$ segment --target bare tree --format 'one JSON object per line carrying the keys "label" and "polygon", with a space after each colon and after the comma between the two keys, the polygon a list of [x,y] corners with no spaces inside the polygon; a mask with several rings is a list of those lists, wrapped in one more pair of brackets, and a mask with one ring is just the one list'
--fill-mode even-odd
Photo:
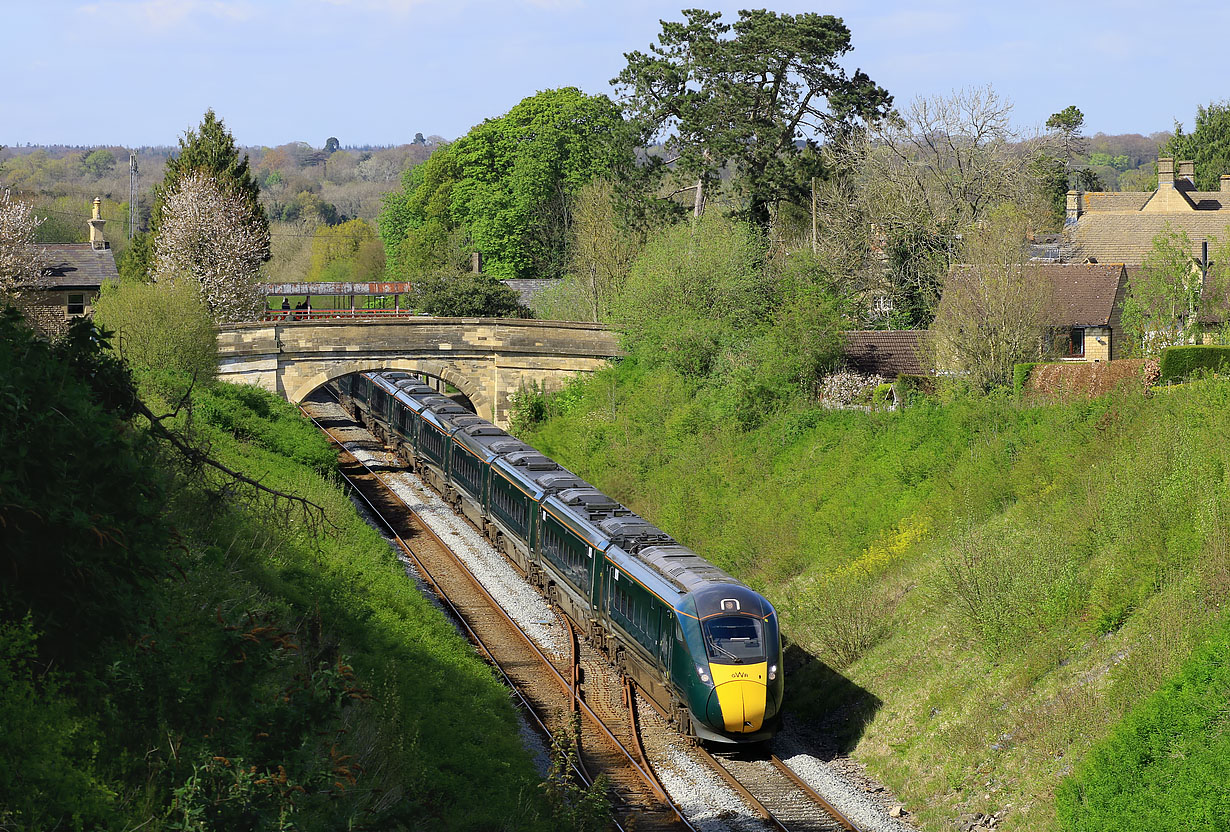
{"label": "bare tree", "polygon": [[15,297],[24,289],[37,288],[44,283],[48,264],[44,252],[35,242],[35,232],[42,221],[34,215],[32,207],[22,202],[12,200],[6,189],[0,202],[0,297],[7,298]]}
{"label": "bare tree", "polygon": [[612,300],[622,287],[639,247],[632,235],[621,229],[615,213],[613,184],[606,180],[595,180],[581,189],[577,196],[573,220],[574,245],[569,269],[584,298],[588,318],[596,322],[605,320]]}
{"label": "bare tree", "polygon": [[984,389],[1011,382],[1014,364],[1038,358],[1046,330],[1046,316],[1052,288],[1031,269],[1024,255],[1024,243],[1028,224],[1020,209],[1002,208],[991,213],[983,227],[967,239],[963,254],[968,264],[954,267],[948,276],[939,310],[929,335],[929,346],[936,369],[960,373]]}
{"label": "bare tree", "polygon": [[845,173],[826,182],[819,195],[824,230],[819,247],[828,247],[845,262],[861,262],[850,254],[862,253],[863,281],[877,292],[889,287],[898,299],[913,304],[914,325],[927,325],[938,301],[944,274],[961,249],[961,241],[999,205],[1017,205],[1033,218],[1046,211],[1041,199],[1038,157],[1052,151],[1052,136],[1022,137],[1011,125],[1012,105],[989,87],[958,91],[949,96],[918,98],[904,111],[826,147],[831,168]]}
{"label": "bare tree", "polygon": [[258,315],[265,301],[257,288],[264,255],[269,249],[269,234],[256,219],[252,207],[240,197],[221,188],[216,180],[198,171],[185,177],[175,191],[167,196],[163,209],[163,219],[154,246],[154,279],[158,282],[174,282],[188,278],[199,285],[202,299],[216,323],[249,320]]}

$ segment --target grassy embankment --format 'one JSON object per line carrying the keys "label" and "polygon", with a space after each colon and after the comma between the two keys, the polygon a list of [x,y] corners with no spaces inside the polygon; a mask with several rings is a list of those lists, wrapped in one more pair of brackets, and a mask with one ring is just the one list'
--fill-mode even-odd
{"label": "grassy embankment", "polygon": [[796,401],[747,431],[728,418],[733,391],[680,376],[665,363],[650,368],[634,357],[549,399],[546,421],[524,432],[525,438],[766,594],[779,606],[788,636],[819,659],[787,676],[793,710],[823,720],[850,692],[849,680],[879,701],[875,712],[847,720],[855,755],[899,794],[926,829],[943,830],[962,812],[1005,812],[1002,828],[1015,830],[1176,828],[1148,804],[1158,794],[1181,795],[1189,829],[1225,829],[1227,651],[1230,636],[1222,623],[1230,588],[1227,501],[1230,496],[1230,382],[1209,380],[1146,398],[1137,388],[1094,400],[1027,406],[1005,395],[928,398],[900,412],[825,411]]}
{"label": "grassy embankment", "polygon": [[[414,586],[385,542],[359,518],[331,475],[335,452],[291,406],[259,390],[222,385],[194,392],[191,439],[227,466],[323,506],[323,519],[268,500],[196,467],[151,439],[148,424],[128,416],[124,372],[92,343],[67,351],[31,340],[12,319],[0,323],[0,558],[7,578],[0,596],[0,825],[7,829],[497,829],[548,828],[546,802],[518,734],[511,702],[492,672]],[[183,385],[165,376],[148,378],[141,390],[155,413],[169,412]],[[187,409],[166,424],[187,430]]]}

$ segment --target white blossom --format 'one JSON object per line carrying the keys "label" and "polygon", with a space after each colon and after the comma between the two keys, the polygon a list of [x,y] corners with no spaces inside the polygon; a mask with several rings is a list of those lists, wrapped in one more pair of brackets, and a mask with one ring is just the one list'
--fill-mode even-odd
{"label": "white blossom", "polygon": [[35,243],[34,233],[43,220],[35,217],[31,206],[21,202],[11,200],[9,191],[5,190],[0,201],[0,296],[14,296],[24,289],[37,288],[44,285],[47,272],[47,258],[42,248]]}
{"label": "white blossom", "polygon": [[269,233],[257,222],[251,205],[239,196],[223,189],[214,178],[199,172],[184,176],[176,190],[169,194],[164,202],[158,235],[154,242],[154,281],[173,282],[189,278],[199,285],[202,298],[216,323],[252,320],[264,308],[264,298],[259,292],[260,268],[269,248]]}

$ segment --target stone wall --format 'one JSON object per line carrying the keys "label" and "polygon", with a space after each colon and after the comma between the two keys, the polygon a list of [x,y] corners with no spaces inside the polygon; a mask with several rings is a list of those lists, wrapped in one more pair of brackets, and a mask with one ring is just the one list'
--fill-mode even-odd
{"label": "stone wall", "polygon": [[256,384],[297,402],[327,381],[349,373],[381,369],[421,372],[450,382],[472,401],[479,415],[499,425],[507,426],[509,397],[520,388],[536,383],[547,390],[557,389],[578,372],[594,372],[620,352],[614,334],[600,325],[511,319],[469,319],[413,318],[394,320],[370,320],[302,321],[236,325],[219,330],[220,376],[226,380]]}

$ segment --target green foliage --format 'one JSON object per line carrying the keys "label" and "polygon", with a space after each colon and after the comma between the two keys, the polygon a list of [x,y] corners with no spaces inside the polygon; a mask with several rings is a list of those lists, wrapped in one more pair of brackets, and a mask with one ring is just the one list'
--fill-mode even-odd
{"label": "green foliage", "polygon": [[1219,244],[1215,238],[1210,238],[1210,266],[1206,288],[1198,265],[1192,254],[1192,242],[1185,231],[1173,229],[1169,224],[1154,238],[1151,250],[1129,284],[1122,308],[1122,325],[1131,350],[1137,354],[1154,355],[1164,347],[1190,343],[1201,331],[1200,319],[1215,312],[1225,313],[1225,298],[1230,290],[1230,238]]}
{"label": "green foliage", "polygon": [[911,405],[927,394],[934,391],[935,379],[925,376],[906,374],[900,374],[894,382],[895,396],[903,407]]}
{"label": "green foliage", "polygon": [[218,369],[217,333],[196,284],[189,281],[153,284],[123,280],[117,284],[104,285],[95,304],[95,319],[99,325],[114,332],[112,342],[120,356],[133,368],[180,371],[203,385],[211,384]]}
{"label": "green foliage", "polygon": [[1194,132],[1185,133],[1180,123],[1176,122],[1173,136],[1159,150],[1159,156],[1182,160],[1191,160],[1195,161],[1196,186],[1198,190],[1218,191],[1220,174],[1230,172],[1230,101],[1220,101],[1197,107]]}
{"label": "green foliage", "polygon": [[[646,145],[664,137],[668,155],[679,158],[674,169],[694,183],[699,178],[715,184],[722,169],[734,171],[734,186],[746,204],[746,218],[763,230],[769,226],[771,207],[784,200],[804,204],[811,177],[824,174],[815,136],[823,132],[834,138],[851,130],[856,122],[883,118],[891,107],[892,97],[860,70],[849,76],[836,61],[852,49],[850,32],[840,18],[812,13],[792,15],[761,10],[741,11],[735,24],[721,23],[721,13],[690,8],[683,22],[662,21],[662,31],[647,53],[636,51],[625,54],[628,64],[614,81]],[[804,147],[797,142],[807,136]]]}
{"label": "green foliage", "polygon": [[1048,130],[1055,130],[1068,135],[1078,134],[1084,124],[1084,115],[1075,105],[1071,105],[1063,110],[1050,116],[1045,124]]}
{"label": "green foliage", "polygon": [[485,121],[403,177],[403,189],[386,197],[380,220],[380,233],[386,247],[391,275],[413,279],[424,272],[460,265],[459,256],[469,244],[484,254],[487,270],[500,277],[560,277],[566,269],[571,231],[571,207],[576,193],[591,179],[629,169],[633,160],[630,140],[618,108],[604,96],[589,96],[574,88],[543,91],[520,102],[505,115]]}
{"label": "green foliage", "polygon": [[107,175],[115,167],[116,161],[114,154],[105,148],[100,148],[83,157],[82,166],[87,173],[97,178]]}
{"label": "green foliage", "polygon": [[94,759],[97,751],[88,722],[65,692],[58,673],[47,673],[38,658],[36,635],[29,615],[19,620],[0,621],[0,727],[0,757],[7,761],[0,769],[0,825],[7,829],[47,829],[69,822],[76,826],[101,821],[113,796],[96,775]]}
{"label": "green foliage", "polygon": [[1169,346],[1161,351],[1159,366],[1161,383],[1172,383],[1186,381],[1202,373],[1225,373],[1230,367],[1230,346],[1210,345]]}
{"label": "green foliage", "polygon": [[[235,498],[235,484],[156,453],[140,423],[123,422],[133,411],[133,384],[94,326],[83,320],[55,347],[36,339],[8,312],[0,321],[0,569],[0,746],[0,823],[10,829],[240,829],[255,830],[431,827],[441,829],[542,828],[548,806],[539,797],[506,693],[471,648],[415,588],[386,542],[356,515],[346,494],[321,475],[333,462],[331,448],[287,403],[255,388],[195,389],[192,405],[163,421],[232,469],[323,506],[327,529],[260,497]],[[166,371],[143,390],[155,412],[168,413],[186,394],[186,379]]]}
{"label": "green foliage", "polygon": [[12,618],[30,612],[35,629],[42,633],[48,656],[88,655],[103,632],[125,634],[142,617],[138,600],[150,582],[158,578],[164,561],[159,548],[166,534],[158,518],[161,484],[145,472],[152,462],[149,446],[119,424],[126,395],[131,406],[132,383],[125,370],[97,350],[107,342],[89,323],[77,323],[66,338],[53,347],[33,337],[14,309],[0,315],[0,448],[4,448],[4,462],[0,467],[0,568],[7,577],[0,587],[0,612]]}
{"label": "green foliage", "polygon": [[446,317],[528,317],[528,310],[521,305],[518,293],[492,275],[466,272],[437,272],[415,282],[412,302],[415,308],[427,314]]}
{"label": "green foliage", "polygon": [[1012,382],[1014,395],[1019,397],[1023,394],[1033,369],[1043,362],[1027,362],[1014,364]]}
{"label": "green foliage", "polygon": [[342,282],[368,282],[379,281],[384,273],[385,261],[384,251],[374,229],[364,219],[355,219],[338,225],[322,225],[317,228],[312,239],[311,265],[307,277],[307,281]]}
{"label": "green foliage", "polygon": [[1208,643],[1191,657],[1176,678],[1131,712],[1058,788],[1057,803],[1064,828],[1073,832],[1132,832],[1136,830],[1169,828],[1208,832],[1230,828],[1230,808],[1226,804],[1224,786],[1230,779],[1230,733],[1227,729],[1226,703],[1230,698],[1230,623],[1218,629]]}

